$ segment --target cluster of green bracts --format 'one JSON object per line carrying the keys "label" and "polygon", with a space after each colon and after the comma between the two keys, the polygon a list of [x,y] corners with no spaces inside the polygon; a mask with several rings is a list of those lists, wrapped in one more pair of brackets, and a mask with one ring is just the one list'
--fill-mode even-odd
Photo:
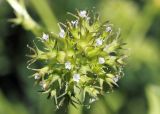
{"label": "cluster of green bracts", "polygon": [[126,43],[123,43],[119,36],[120,34],[120,30],[114,28],[113,25],[108,22],[101,24],[99,20],[99,16],[87,11],[77,11],[77,15],[71,14],[75,20],[65,22],[65,24],[59,23],[60,30],[59,34],[49,33],[43,33],[40,39],[41,44],[41,48],[37,47],[36,42],[34,48],[29,47],[32,51],[33,54],[27,56],[31,57],[31,59],[29,62],[28,68],[30,68],[30,65],[37,61],[41,63],[43,67],[39,69],[32,69],[36,73],[32,75],[35,79],[36,83],[40,85],[42,89],[42,93],[47,93],[49,98],[53,98],[58,109],[63,105],[67,105],[70,103],[74,105],[76,104],[89,105],[96,100],[102,95],[111,90],[114,86],[118,86],[117,82],[123,75],[124,60],[126,56],[122,47]]}

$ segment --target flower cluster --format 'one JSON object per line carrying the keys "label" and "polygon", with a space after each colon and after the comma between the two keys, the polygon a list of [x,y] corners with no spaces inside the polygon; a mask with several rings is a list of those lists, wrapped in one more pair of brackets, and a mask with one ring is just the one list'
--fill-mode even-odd
{"label": "flower cluster", "polygon": [[118,86],[117,82],[123,75],[124,60],[126,57],[123,47],[125,44],[119,36],[120,34],[120,30],[114,28],[113,25],[107,22],[101,24],[98,15],[95,15],[87,11],[77,11],[77,15],[71,14],[76,20],[68,21],[64,24],[59,24],[60,28],[59,34],[55,35],[52,33],[43,33],[40,39],[41,43],[41,48],[38,48],[35,42],[35,48],[28,47],[32,50],[33,54],[29,55],[30,59],[28,67],[32,64],[37,61],[41,63],[42,67],[38,69],[31,69],[35,71],[35,74],[33,76],[37,84],[41,85],[42,93],[47,93],[49,98],[53,98],[57,107],[58,108],[65,104],[71,104],[75,105],[76,103],[85,105],[89,105],[107,92],[111,90],[114,86]]}

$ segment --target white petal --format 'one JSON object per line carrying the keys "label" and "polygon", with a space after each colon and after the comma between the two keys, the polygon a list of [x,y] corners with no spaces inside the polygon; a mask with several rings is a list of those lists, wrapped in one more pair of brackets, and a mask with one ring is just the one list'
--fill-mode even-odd
{"label": "white petal", "polygon": [[79,82],[80,78],[80,74],[75,74],[73,75],[73,79],[75,82]]}
{"label": "white petal", "polygon": [[87,17],[86,13],[87,14],[88,13],[84,10],[82,11],[80,11],[79,16],[83,18]]}
{"label": "white petal", "polygon": [[112,28],[111,27],[107,27],[106,30],[106,32],[108,32],[112,31]]}
{"label": "white petal", "polygon": [[101,46],[103,44],[103,40],[99,38],[97,39],[96,40],[96,46]]}
{"label": "white petal", "polygon": [[105,59],[103,57],[99,57],[99,64],[104,64],[105,63]]}
{"label": "white petal", "polygon": [[69,70],[71,69],[71,63],[69,61],[65,63],[65,68]]}
{"label": "white petal", "polygon": [[49,39],[49,35],[44,33],[43,32],[42,39],[44,40],[48,40]]}
{"label": "white petal", "polygon": [[59,36],[62,38],[66,37],[65,36],[65,32],[62,28],[59,33]]}
{"label": "white petal", "polygon": [[36,81],[37,80],[40,79],[40,76],[37,72],[34,77]]}

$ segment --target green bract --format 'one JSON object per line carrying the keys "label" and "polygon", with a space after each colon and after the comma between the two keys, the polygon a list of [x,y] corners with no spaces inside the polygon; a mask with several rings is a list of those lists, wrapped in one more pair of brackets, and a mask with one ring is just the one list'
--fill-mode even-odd
{"label": "green bract", "polygon": [[127,58],[122,47],[125,43],[124,44],[120,38],[119,39],[120,31],[115,29],[112,24],[108,22],[100,23],[98,15],[94,15],[90,16],[88,11],[77,11],[77,15],[70,14],[76,19],[73,21],[67,21],[66,24],[60,24],[60,31],[58,35],[51,33],[44,33],[40,39],[41,43],[41,48],[38,48],[35,43],[35,48],[28,47],[33,51],[33,54],[28,56],[32,58],[29,62],[29,66],[33,63],[37,61],[42,63],[43,67],[38,69],[31,69],[35,71],[35,73],[33,76],[35,80],[42,88],[42,93],[46,93],[50,95],[48,97],[54,98],[55,103],[58,109],[62,105],[71,103],[71,104],[75,105],[76,103],[85,105],[87,106],[112,89],[114,85],[118,87],[117,82],[123,75],[124,58]]}

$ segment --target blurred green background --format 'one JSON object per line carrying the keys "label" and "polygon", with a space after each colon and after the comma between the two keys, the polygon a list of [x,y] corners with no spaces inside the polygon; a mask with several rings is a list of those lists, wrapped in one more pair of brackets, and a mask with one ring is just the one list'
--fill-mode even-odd
{"label": "blurred green background", "polygon": [[[41,31],[48,31],[57,32],[57,22],[63,22],[69,17],[66,12],[70,12],[74,13],[76,9],[85,10],[90,9],[94,9],[94,11],[100,13],[102,22],[108,20],[117,27],[121,28],[122,35],[120,36],[128,43],[129,55],[128,63],[125,69],[125,76],[119,82],[119,88],[116,88],[112,93],[107,93],[105,97],[92,105],[90,109],[87,109],[83,107],[79,107],[79,111],[71,106],[69,108],[68,114],[140,114],[160,114],[160,42],[160,0],[24,0],[18,0],[0,0],[0,114],[62,114],[65,112],[55,110],[54,104],[52,100],[47,100],[45,96],[37,92],[38,88],[33,84],[35,80],[28,78],[32,73],[32,72],[26,68],[28,59],[25,55],[28,53],[27,44],[32,44],[32,42],[37,36],[42,34]],[[25,4],[28,13],[26,14],[13,2],[15,1],[23,6]],[[18,24],[9,23],[9,19],[18,17],[17,20],[11,20]],[[13,12],[17,7],[20,12]],[[28,16],[22,17],[23,13]],[[13,11],[12,7],[15,8]]]}

